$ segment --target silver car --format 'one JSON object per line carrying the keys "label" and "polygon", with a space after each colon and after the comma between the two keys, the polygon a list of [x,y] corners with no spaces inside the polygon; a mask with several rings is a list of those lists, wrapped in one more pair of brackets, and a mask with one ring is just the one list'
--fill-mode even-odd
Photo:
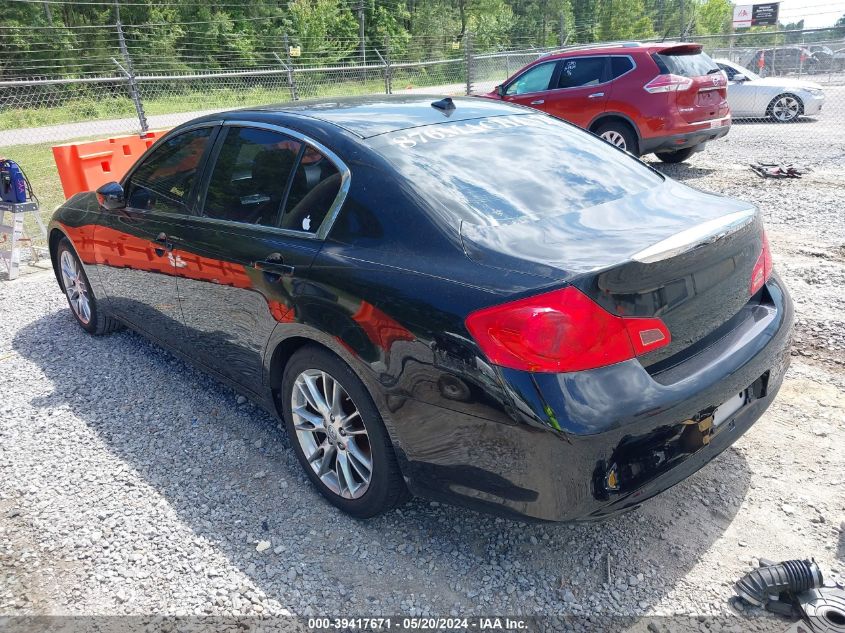
{"label": "silver car", "polygon": [[769,118],[776,122],[791,122],[803,115],[814,115],[820,112],[825,98],[823,88],[819,84],[797,78],[773,77],[763,78],[739,64],[719,58],[716,62],[728,77],[728,100],[732,116],[736,118]]}

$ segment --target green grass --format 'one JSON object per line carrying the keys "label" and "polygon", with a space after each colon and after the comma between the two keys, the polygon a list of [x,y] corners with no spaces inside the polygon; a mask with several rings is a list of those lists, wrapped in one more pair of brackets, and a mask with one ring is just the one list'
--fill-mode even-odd
{"label": "green grass", "polygon": [[[271,87],[259,86],[245,88],[215,87],[208,89],[197,88],[187,89],[178,82],[148,83],[142,84],[143,106],[146,114],[150,116],[202,110],[244,107],[255,105],[291,101],[291,95],[288,86]],[[0,111],[0,129],[8,129],[46,126],[96,120],[130,118],[136,117],[135,106],[128,96],[105,96],[86,89],[82,94],[53,106],[20,108],[11,108]],[[384,92],[384,80],[380,78],[351,82],[332,81],[331,77],[316,77],[306,76],[297,80],[298,96],[304,99],[337,96],[350,96]],[[399,89],[410,85],[417,87],[442,83],[458,83],[460,79],[444,77],[441,73],[415,73],[412,77],[407,74],[397,74],[393,84]],[[47,99],[59,100],[62,93],[57,93]],[[154,91],[166,93],[152,96],[143,94]]]}

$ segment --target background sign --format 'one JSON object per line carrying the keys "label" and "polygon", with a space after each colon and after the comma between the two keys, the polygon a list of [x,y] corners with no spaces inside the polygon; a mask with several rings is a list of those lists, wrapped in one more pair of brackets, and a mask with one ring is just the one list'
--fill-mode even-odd
{"label": "background sign", "polygon": [[778,19],[779,3],[773,3],[757,4],[753,5],[752,20],[752,26],[758,26],[777,25]]}
{"label": "background sign", "polygon": [[738,5],[734,6],[733,21],[734,28],[747,28],[753,26],[758,26],[777,25],[779,6],[778,2],[749,5]]}

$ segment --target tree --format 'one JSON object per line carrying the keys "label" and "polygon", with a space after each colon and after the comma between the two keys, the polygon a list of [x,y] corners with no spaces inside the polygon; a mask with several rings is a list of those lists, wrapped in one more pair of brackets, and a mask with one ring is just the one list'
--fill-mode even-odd
{"label": "tree", "polygon": [[695,20],[696,32],[700,34],[720,34],[729,32],[732,24],[733,4],[728,0],[705,0],[697,9]]}
{"label": "tree", "polygon": [[348,5],[340,0],[292,0],[289,5],[289,15],[293,32],[293,40],[301,46],[305,63],[311,64],[330,65],[349,57],[358,47],[358,24]]}

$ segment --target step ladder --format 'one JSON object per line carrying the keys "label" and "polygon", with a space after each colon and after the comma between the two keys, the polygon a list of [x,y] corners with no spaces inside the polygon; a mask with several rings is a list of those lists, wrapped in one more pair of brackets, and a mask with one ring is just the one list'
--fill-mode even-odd
{"label": "step ladder", "polygon": [[[41,258],[48,256],[48,249],[44,247],[33,246],[31,237],[27,236],[24,229],[24,219],[28,214],[34,217],[40,229],[42,237],[46,240],[47,236],[46,227],[40,215],[38,202],[32,201],[17,203],[0,201],[0,244],[8,247],[0,252],[0,259],[6,267],[9,281],[19,277],[20,269],[21,253],[24,248],[30,251],[31,262],[35,263]],[[12,220],[7,223],[9,216]]]}

